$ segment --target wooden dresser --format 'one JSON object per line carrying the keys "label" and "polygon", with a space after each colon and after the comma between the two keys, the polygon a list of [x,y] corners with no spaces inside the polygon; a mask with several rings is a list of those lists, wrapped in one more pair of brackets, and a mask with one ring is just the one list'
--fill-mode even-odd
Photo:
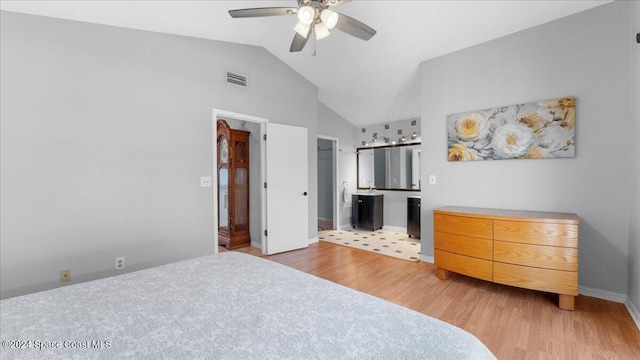
{"label": "wooden dresser", "polygon": [[434,210],[434,256],[438,278],[445,280],[449,271],[497,283],[559,294],[559,308],[567,310],[575,310],[575,298],[578,294],[578,217],[574,214],[489,209],[458,207],[445,207]]}

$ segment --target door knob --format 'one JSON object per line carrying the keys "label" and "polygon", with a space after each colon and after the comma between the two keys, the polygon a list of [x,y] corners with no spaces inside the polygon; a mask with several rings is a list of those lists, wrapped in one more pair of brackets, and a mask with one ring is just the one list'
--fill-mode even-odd
{"label": "door knob", "polygon": [[302,193],[304,194],[302,195],[307,196],[307,192],[306,191]]}

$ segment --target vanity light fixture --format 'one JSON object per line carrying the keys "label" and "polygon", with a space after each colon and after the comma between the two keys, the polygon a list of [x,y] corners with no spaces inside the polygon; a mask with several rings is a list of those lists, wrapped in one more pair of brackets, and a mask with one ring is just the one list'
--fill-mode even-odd
{"label": "vanity light fixture", "polygon": [[[364,145],[365,146],[369,146],[371,141],[371,143],[373,143],[377,142],[377,133],[374,133],[374,135],[373,139],[369,142],[365,142]],[[373,144],[372,145],[373,147]]]}
{"label": "vanity light fixture", "polygon": [[362,141],[362,146],[375,146],[381,143],[394,145],[401,144],[409,143],[417,140],[420,132],[414,132],[409,136],[401,135],[397,140],[393,139],[393,140],[389,137],[384,136],[378,139],[377,133],[374,133],[372,139],[368,141]]}

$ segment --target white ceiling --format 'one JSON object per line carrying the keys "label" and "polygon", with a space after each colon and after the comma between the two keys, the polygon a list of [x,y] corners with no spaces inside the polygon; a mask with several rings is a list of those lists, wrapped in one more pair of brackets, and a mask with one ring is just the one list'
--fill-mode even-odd
{"label": "white ceiling", "polygon": [[286,16],[240,19],[232,19],[227,12],[231,9],[278,6],[296,7],[296,0],[276,1],[269,0],[257,1],[9,1],[1,0],[0,9],[95,23],[260,46],[264,47],[318,87],[320,100],[355,125],[361,126],[420,117],[420,91],[419,64],[424,61],[598,6],[612,1],[583,1],[577,0],[559,1],[385,1],[355,0],[334,9],[361,21],[377,30],[377,34],[369,41],[360,40],[334,29],[329,37],[316,42],[316,57],[310,56],[314,41],[310,41],[301,53],[289,53],[289,47],[294,34],[295,16]]}

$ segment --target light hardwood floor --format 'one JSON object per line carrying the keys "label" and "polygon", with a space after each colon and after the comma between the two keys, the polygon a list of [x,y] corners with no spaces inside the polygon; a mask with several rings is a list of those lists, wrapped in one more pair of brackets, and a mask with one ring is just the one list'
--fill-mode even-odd
{"label": "light hardwood floor", "polygon": [[[591,297],[579,296],[576,300],[576,311],[560,310],[557,305],[557,295],[505,286],[454,274],[446,281],[439,280],[435,274],[435,267],[427,262],[414,263],[343,246],[320,242],[312,244],[309,248],[265,257],[265,258],[375,296],[453,324],[475,335],[500,359],[640,359],[640,333],[624,305]],[[258,248],[247,247],[235,250],[262,257]]]}

